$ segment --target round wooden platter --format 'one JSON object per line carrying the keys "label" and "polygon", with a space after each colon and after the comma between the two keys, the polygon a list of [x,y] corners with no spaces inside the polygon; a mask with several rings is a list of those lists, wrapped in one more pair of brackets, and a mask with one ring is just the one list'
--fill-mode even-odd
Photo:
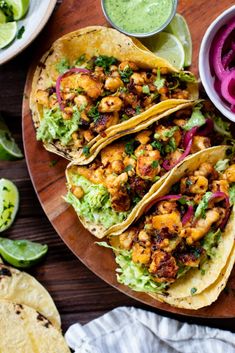
{"label": "round wooden platter", "polygon": [[[64,0],[35,44],[36,50],[27,78],[23,103],[23,134],[25,153],[28,167],[34,187],[43,208],[54,228],[73,253],[93,272],[114,287],[132,297],[155,308],[184,315],[215,318],[230,318],[235,316],[235,271],[231,274],[228,285],[229,290],[224,290],[217,301],[210,306],[196,311],[178,309],[159,302],[144,293],[135,292],[116,282],[115,270],[116,266],[111,250],[100,247],[95,243],[97,239],[84,229],[78,220],[74,210],[63,201],[62,196],[66,194],[65,178],[64,173],[68,161],[46,151],[43,147],[41,142],[37,142],[35,136],[35,130],[32,123],[28,98],[30,94],[32,78],[36,66],[43,53],[48,50],[53,41],[68,32],[90,25],[107,25],[98,0]],[[179,0],[178,11],[186,18],[192,35],[193,45],[193,59],[192,70],[197,74],[198,51],[203,34],[209,25],[218,15],[232,4],[231,0],[216,1],[200,0],[196,1],[190,0]]]}

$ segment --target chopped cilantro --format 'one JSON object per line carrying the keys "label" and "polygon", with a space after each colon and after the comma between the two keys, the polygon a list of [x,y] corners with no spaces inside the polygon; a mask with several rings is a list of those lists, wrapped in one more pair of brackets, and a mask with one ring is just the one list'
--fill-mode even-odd
{"label": "chopped cilantro", "polygon": [[160,176],[155,176],[153,180],[155,182],[159,180],[160,178]]}
{"label": "chopped cilantro", "polygon": [[95,106],[91,107],[89,111],[88,112],[88,116],[93,119],[94,122],[97,122],[98,118],[99,120],[100,115],[98,109],[99,102],[97,102],[97,104]]}
{"label": "chopped cilantro", "polygon": [[133,168],[133,166],[131,165],[127,165],[124,170],[124,172],[128,172],[132,170]]}
{"label": "chopped cilantro", "polygon": [[161,78],[160,67],[157,72],[157,78],[154,82],[154,84],[156,87],[158,91],[162,88],[164,87],[165,83],[165,79],[163,79]]}
{"label": "chopped cilantro", "polygon": [[67,59],[63,58],[62,60],[61,58],[61,61],[57,63],[56,68],[59,73],[62,74],[68,70],[70,68],[69,63]]}
{"label": "chopped cilantro", "polygon": [[186,205],[187,204],[187,200],[186,197],[182,196],[178,201],[181,205]]}
{"label": "chopped cilantro", "polygon": [[25,33],[25,28],[26,27],[22,26],[21,27],[18,31],[17,35],[16,36],[17,39],[21,39],[23,35],[24,31]]}
{"label": "chopped cilantro", "polygon": [[193,182],[189,179],[187,179],[186,182],[186,186],[192,186],[193,184]]}
{"label": "chopped cilantro", "polygon": [[119,70],[120,75],[123,82],[125,83],[129,83],[130,81],[130,77],[133,73],[132,69],[127,65],[124,69],[125,70]]}
{"label": "chopped cilantro", "polygon": [[169,141],[167,145],[165,147],[165,151],[166,153],[170,153],[175,151],[177,147],[176,144],[175,139],[172,137]]}
{"label": "chopped cilantro", "polygon": [[88,146],[84,146],[83,149],[83,153],[87,158],[90,154],[90,150]]}
{"label": "chopped cilantro", "polygon": [[197,288],[193,287],[192,289],[191,287],[190,293],[191,291],[191,295],[193,295],[197,292]]}
{"label": "chopped cilantro", "polygon": [[81,55],[75,62],[75,66],[78,66],[82,64],[86,61],[86,57],[85,54]]}
{"label": "chopped cilantro", "polygon": [[157,141],[153,141],[151,144],[151,146],[155,149],[159,150],[161,154],[162,154],[162,153],[164,149],[164,145],[160,142],[156,140]]}
{"label": "chopped cilantro", "polygon": [[163,136],[167,138],[170,138],[174,136],[172,135],[176,134],[174,133],[180,129],[178,128],[180,127],[177,126],[173,127],[169,130],[163,132]]}
{"label": "chopped cilantro", "polygon": [[172,77],[179,78],[180,81],[189,82],[193,83],[196,82],[197,82],[196,77],[190,72],[181,71],[178,73],[174,73],[173,72]]}
{"label": "chopped cilantro", "polygon": [[141,108],[142,107],[138,106],[136,108],[136,113],[137,115],[141,113]]}
{"label": "chopped cilantro", "polygon": [[156,160],[154,160],[151,165],[153,169],[154,168],[157,168],[159,164],[160,163]]}
{"label": "chopped cilantro", "polygon": [[220,229],[219,228],[216,232],[212,229],[205,235],[203,239],[202,246],[205,250],[208,257],[209,256],[211,258],[215,256],[215,252],[216,248],[217,248],[222,236],[222,233]]}
{"label": "chopped cilantro", "polygon": [[138,196],[134,196],[133,199],[133,204],[135,205],[140,202],[141,198]]}
{"label": "chopped cilantro", "polygon": [[129,119],[129,116],[126,114],[122,114],[121,121],[125,121]]}
{"label": "chopped cilantro", "polygon": [[95,61],[95,65],[101,67],[103,67],[105,72],[108,72],[111,65],[115,65],[117,62],[117,60],[113,57],[111,55],[111,57],[103,55],[99,56],[98,56]]}
{"label": "chopped cilantro", "polygon": [[201,275],[204,276],[206,272],[205,269],[201,269]]}
{"label": "chopped cilantro", "polygon": [[132,155],[134,151],[134,143],[135,141],[133,140],[131,140],[125,144],[125,153],[128,155]]}
{"label": "chopped cilantro", "polygon": [[150,94],[150,89],[148,85],[144,85],[142,88],[142,92],[145,94]]}

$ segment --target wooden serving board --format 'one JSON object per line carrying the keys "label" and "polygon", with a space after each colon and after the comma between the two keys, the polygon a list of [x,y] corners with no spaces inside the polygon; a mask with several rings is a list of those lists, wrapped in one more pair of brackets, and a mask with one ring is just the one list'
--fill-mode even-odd
{"label": "wooden serving board", "polygon": [[[23,119],[22,124],[25,154],[29,171],[34,187],[42,206],[50,221],[62,239],[76,256],[90,269],[97,275],[114,287],[132,297],[155,308],[184,315],[215,318],[228,318],[235,317],[235,269],[230,277],[228,285],[229,291],[225,290],[213,305],[196,311],[184,310],[171,307],[155,300],[143,293],[135,292],[122,285],[117,283],[115,273],[116,265],[111,250],[99,247],[95,243],[96,239],[87,231],[80,224],[73,209],[64,202],[61,196],[66,194],[65,179],[64,172],[68,161],[46,151],[43,147],[41,142],[37,142],[35,138],[35,131],[32,123],[28,98],[30,94],[32,78],[36,66],[39,59],[55,40],[64,34],[89,25],[107,25],[98,0],[64,0],[35,44],[36,51],[27,78],[23,103]],[[193,58],[192,71],[197,74],[199,70],[197,66],[199,49],[202,37],[209,24],[223,11],[232,5],[234,1],[228,0],[219,1],[215,0],[179,0],[178,11],[186,18],[192,35],[193,45]]]}

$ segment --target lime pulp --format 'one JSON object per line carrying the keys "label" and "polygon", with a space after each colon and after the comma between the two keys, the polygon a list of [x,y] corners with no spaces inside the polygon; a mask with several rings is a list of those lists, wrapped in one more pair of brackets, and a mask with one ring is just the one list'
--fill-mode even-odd
{"label": "lime pulp", "polygon": [[170,23],[165,29],[165,31],[170,33],[176,36],[179,40],[183,46],[185,54],[184,66],[187,67],[191,65],[192,61],[192,42],[191,35],[189,29],[189,28],[185,19],[182,15],[178,14],[176,14]]}
{"label": "lime pulp", "polygon": [[14,20],[18,20],[22,18],[26,13],[28,11],[30,0],[6,0],[7,4],[12,7],[13,12]]}
{"label": "lime pulp", "polygon": [[156,55],[165,59],[172,65],[177,69],[182,69],[184,65],[185,57],[184,49],[180,41],[173,34],[164,32],[161,32],[151,37],[145,38],[141,40],[146,47],[150,50]]}
{"label": "lime pulp", "polygon": [[19,207],[19,193],[17,188],[14,183],[9,180],[5,179],[1,178],[3,179],[0,179],[0,232],[4,231],[10,227],[14,220]]}
{"label": "lime pulp", "polygon": [[9,22],[5,23],[0,23],[0,49],[4,48],[5,47],[12,42],[16,35],[17,31],[17,27],[16,22]]}
{"label": "lime pulp", "polygon": [[0,254],[4,260],[13,266],[19,268],[28,268],[34,265],[39,262],[42,257],[44,257],[48,250],[48,246],[26,240],[12,240],[4,238],[0,238]]}

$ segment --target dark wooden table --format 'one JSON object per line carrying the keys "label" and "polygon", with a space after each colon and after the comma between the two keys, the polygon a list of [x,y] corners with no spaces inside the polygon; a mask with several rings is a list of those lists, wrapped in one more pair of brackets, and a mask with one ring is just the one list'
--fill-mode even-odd
{"label": "dark wooden table", "polygon": [[[25,238],[30,240],[48,244],[49,248],[48,254],[44,261],[30,271],[49,291],[56,303],[62,319],[63,330],[67,329],[69,325],[78,321],[83,324],[118,306],[134,306],[153,311],[150,307],[145,306],[117,291],[97,277],[82,264],[66,247],[50,224],[38,201],[29,176],[25,160],[14,162],[0,161],[0,177],[8,178],[15,182],[19,189],[21,201],[19,211],[14,225],[3,235],[12,239],[20,239]],[[26,74],[32,58],[34,50],[38,45],[36,41],[16,58],[0,67],[0,110],[3,114],[11,131],[19,145],[23,149],[21,125],[21,108],[24,84],[26,78]],[[235,332],[235,319],[223,320],[190,318],[166,313],[155,310],[158,314],[171,317],[183,321],[228,329]]]}

